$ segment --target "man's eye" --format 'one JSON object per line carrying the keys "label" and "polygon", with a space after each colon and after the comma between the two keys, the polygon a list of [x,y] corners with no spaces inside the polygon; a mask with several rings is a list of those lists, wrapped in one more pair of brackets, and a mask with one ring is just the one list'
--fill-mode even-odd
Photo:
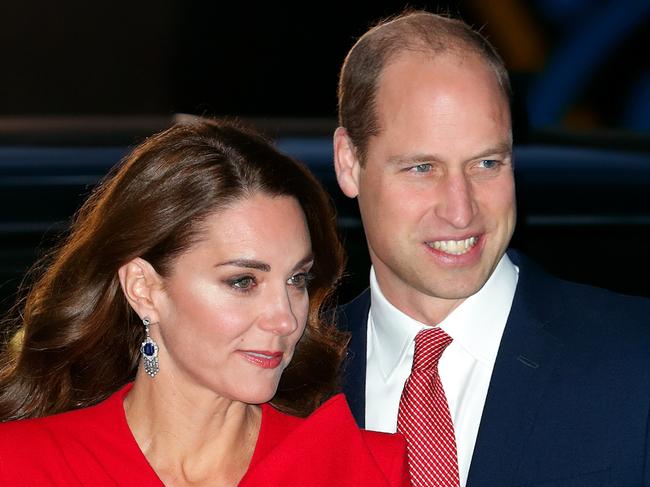
{"label": "man's eye", "polygon": [[432,167],[433,166],[429,163],[422,163],[412,167],[412,170],[415,172],[422,173],[431,171]]}
{"label": "man's eye", "polygon": [[496,160],[485,159],[487,160],[481,160],[479,164],[479,166],[485,169],[492,169],[498,166],[499,162]]}

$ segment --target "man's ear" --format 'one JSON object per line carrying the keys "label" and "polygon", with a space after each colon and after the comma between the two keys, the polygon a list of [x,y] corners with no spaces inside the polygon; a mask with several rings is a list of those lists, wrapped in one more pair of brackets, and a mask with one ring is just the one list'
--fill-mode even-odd
{"label": "man's ear", "polygon": [[159,322],[160,313],[157,304],[159,301],[156,296],[162,288],[162,278],[147,261],[139,257],[133,259],[118,269],[118,275],[122,290],[129,304],[141,318],[147,317],[153,323]]}
{"label": "man's ear", "polygon": [[359,181],[360,165],[356,153],[357,152],[345,128],[339,126],[335,131],[333,140],[334,150],[334,164],[338,183],[343,193],[350,198],[355,198],[359,193]]}

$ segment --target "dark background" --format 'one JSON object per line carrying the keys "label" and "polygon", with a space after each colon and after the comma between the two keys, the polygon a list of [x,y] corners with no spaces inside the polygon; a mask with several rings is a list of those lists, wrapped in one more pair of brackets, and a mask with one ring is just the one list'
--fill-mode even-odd
{"label": "dark background", "polygon": [[[403,2],[332,2],[292,8],[279,2],[227,4],[195,1],[39,2],[3,2],[0,10],[0,308],[7,306],[25,269],[65,231],[71,215],[94,184],[136,142],[171,123],[176,113],[244,117],[278,138],[280,147],[308,163],[334,196],[350,259],[341,299],[346,299],[367,284],[368,261],[355,203],[344,200],[332,176],[330,138],[336,123],[336,83],[339,68],[351,44],[377,20],[398,13],[407,5]],[[650,295],[646,277],[650,271],[650,200],[650,55],[650,0],[502,0],[498,1],[471,0],[452,2],[411,2],[410,6],[459,16],[482,31],[499,48],[513,78],[519,221],[513,243],[557,275],[630,293]]]}
{"label": "dark background", "polygon": [[[355,39],[377,20],[402,11],[406,2],[332,2],[292,8],[281,2],[235,3],[172,0],[98,3],[75,1],[48,2],[30,0],[4,3],[0,9],[0,45],[3,67],[0,82],[0,115],[126,115],[187,113],[271,117],[336,117],[336,79],[341,62]],[[502,0],[496,1],[468,0],[441,2],[413,2],[409,5],[458,16],[483,31],[498,48],[514,76],[517,107],[536,128],[561,127],[572,130],[615,128],[646,133],[650,128],[646,107],[650,108],[650,0]]]}

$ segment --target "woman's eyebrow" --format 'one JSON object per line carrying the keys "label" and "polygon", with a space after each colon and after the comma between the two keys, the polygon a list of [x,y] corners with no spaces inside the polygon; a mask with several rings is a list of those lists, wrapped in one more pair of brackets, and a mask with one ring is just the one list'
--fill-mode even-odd
{"label": "woman's eyebrow", "polygon": [[224,266],[233,266],[245,268],[254,269],[266,272],[270,272],[271,266],[263,262],[257,260],[249,259],[235,259],[227,261],[215,265],[215,267]]}

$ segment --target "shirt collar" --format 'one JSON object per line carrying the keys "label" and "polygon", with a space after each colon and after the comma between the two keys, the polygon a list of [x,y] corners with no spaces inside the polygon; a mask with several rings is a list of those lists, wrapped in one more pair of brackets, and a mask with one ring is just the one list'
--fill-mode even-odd
{"label": "shirt collar", "polygon": [[[505,254],[484,286],[476,293],[468,298],[449,314],[439,325],[448,334],[453,338],[456,345],[463,348],[478,361],[494,363],[513,299],[518,279],[518,269]],[[376,354],[381,371],[386,378],[396,369],[408,350],[418,332],[429,326],[410,317],[398,309],[386,299],[379,287],[373,267],[370,276],[371,303],[369,323],[373,350]]]}

